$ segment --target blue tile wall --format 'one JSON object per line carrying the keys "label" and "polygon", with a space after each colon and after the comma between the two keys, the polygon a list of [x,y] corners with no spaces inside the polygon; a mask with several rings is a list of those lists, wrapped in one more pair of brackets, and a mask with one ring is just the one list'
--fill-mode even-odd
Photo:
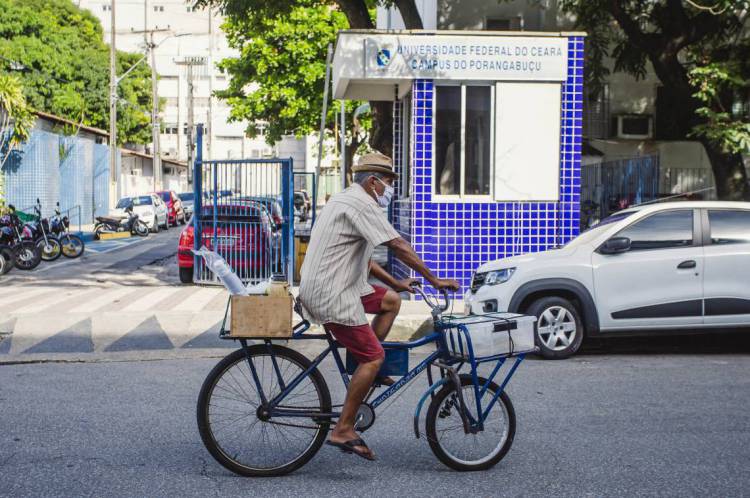
{"label": "blue tile wall", "polygon": [[[579,234],[579,227],[583,73],[583,37],[568,37],[568,67],[567,80],[562,84],[560,197],[558,202],[505,202],[433,203],[431,182],[433,165],[431,154],[433,133],[433,96],[434,86],[432,80],[414,80],[412,87],[412,150],[411,199],[395,199],[391,213],[394,226],[410,243],[438,277],[457,279],[464,289],[468,289],[474,270],[484,262],[520,254],[542,251],[565,243]],[[399,172],[401,167],[400,101],[394,104],[394,165]],[[392,260],[392,272],[399,278],[414,276],[414,272],[396,260]]]}

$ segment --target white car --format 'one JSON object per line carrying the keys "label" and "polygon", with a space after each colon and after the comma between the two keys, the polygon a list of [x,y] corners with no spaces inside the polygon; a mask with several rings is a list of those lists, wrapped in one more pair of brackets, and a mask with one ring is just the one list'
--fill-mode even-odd
{"label": "white car", "polygon": [[112,212],[112,216],[117,217],[126,218],[125,208],[132,203],[134,213],[138,215],[141,220],[145,222],[149,229],[154,233],[158,232],[161,228],[168,229],[168,210],[164,201],[157,194],[145,194],[140,196],[126,197],[121,198]]}
{"label": "white car", "polygon": [[604,333],[611,335],[669,330],[687,330],[750,326],[750,203],[732,202],[695,201],[659,203],[632,208],[614,214],[559,249],[496,260],[480,266],[472,280],[471,290],[465,298],[466,311],[475,314],[497,311],[521,312],[538,317],[537,344],[545,358],[566,358],[578,351],[584,337]]}

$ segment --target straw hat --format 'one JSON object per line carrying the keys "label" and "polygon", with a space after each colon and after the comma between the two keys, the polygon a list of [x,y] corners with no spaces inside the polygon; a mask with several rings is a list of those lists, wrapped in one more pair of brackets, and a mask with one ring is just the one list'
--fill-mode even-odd
{"label": "straw hat", "polygon": [[352,167],[352,173],[369,172],[377,172],[395,177],[398,175],[394,172],[391,158],[381,153],[369,153],[360,157],[356,165]]}

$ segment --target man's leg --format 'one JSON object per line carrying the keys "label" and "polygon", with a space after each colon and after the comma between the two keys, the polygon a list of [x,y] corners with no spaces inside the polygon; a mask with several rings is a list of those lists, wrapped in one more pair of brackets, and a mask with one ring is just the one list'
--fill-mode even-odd
{"label": "man's leg", "polygon": [[[359,365],[355,371],[350,381],[342,412],[336,425],[329,436],[330,441],[340,443],[359,438],[354,428],[356,413],[368,392],[384,360],[384,351],[370,325],[364,325],[351,327],[335,324],[326,324],[326,329],[332,333],[338,342],[357,357]],[[355,451],[364,454],[374,455],[369,449],[359,446],[355,446]]]}
{"label": "man's leg", "polygon": [[[342,411],[337,423],[331,433],[329,439],[334,442],[342,443],[359,437],[354,428],[356,414],[358,409],[368,392],[383,361],[383,357],[376,360],[359,364],[350,381]],[[363,453],[368,451],[370,455],[374,456],[373,452],[363,447],[355,446],[356,450]]]}
{"label": "man's leg", "polygon": [[384,295],[380,307],[380,311],[372,322],[372,327],[376,335],[380,341],[384,341],[390,331],[393,324],[400,310],[401,304],[401,298],[399,294],[392,290],[388,290]]}

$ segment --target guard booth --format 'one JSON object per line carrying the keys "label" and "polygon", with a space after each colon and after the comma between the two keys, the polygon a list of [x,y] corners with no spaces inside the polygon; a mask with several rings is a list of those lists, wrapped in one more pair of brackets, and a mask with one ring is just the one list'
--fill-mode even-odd
{"label": "guard booth", "polygon": [[[579,233],[584,33],[567,33],[349,30],[339,32],[333,63],[334,99],[393,101],[393,162],[399,176],[391,212],[392,224],[439,277],[457,279],[466,290],[477,267],[487,261],[524,253],[542,251],[564,244]],[[414,277],[414,271],[391,258],[392,273],[400,278]]]}
{"label": "guard booth", "polygon": [[[193,187],[194,191],[194,246],[196,250],[203,246],[220,253],[245,284],[255,284],[269,279],[273,274],[283,274],[291,284],[294,265],[293,240],[294,225],[293,194],[293,159],[202,160],[202,127],[198,125],[196,159],[194,165]],[[206,266],[202,258],[195,256],[193,282],[207,284],[218,283],[218,279]]]}

